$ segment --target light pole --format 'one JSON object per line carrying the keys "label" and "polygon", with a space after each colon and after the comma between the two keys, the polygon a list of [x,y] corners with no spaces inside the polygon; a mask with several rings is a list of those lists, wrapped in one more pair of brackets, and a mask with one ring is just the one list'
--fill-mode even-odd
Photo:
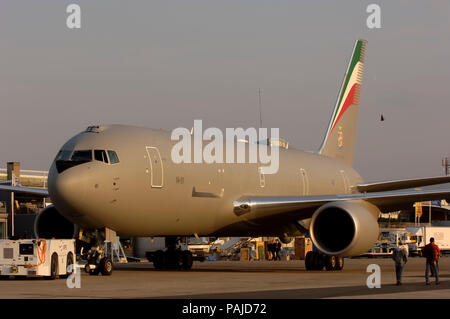
{"label": "light pole", "polygon": [[431,205],[432,201],[430,201],[429,204],[429,226],[431,226]]}

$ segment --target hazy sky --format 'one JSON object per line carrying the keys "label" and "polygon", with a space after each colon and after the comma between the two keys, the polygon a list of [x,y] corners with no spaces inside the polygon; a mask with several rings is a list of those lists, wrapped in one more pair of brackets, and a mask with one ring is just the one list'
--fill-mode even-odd
{"label": "hazy sky", "polygon": [[[441,158],[450,154],[450,131],[447,127],[450,119],[450,1],[268,1],[260,0],[98,1],[36,1],[0,0],[0,167],[6,167],[6,161],[20,161],[24,169],[48,169],[59,147],[69,138],[90,125],[104,123],[132,124],[169,130],[181,126],[191,128],[194,119],[203,119],[203,127],[258,127],[258,88],[262,89],[263,127],[280,127],[280,133],[293,147],[317,151],[325,132],[354,42],[359,37],[367,38],[366,71],[362,87],[358,143],[354,165],[366,180],[442,175]],[[79,4],[82,11],[81,30],[71,30],[66,27],[66,6],[71,3]],[[366,8],[371,2],[381,6],[381,29],[368,29]],[[386,120],[380,123],[381,112]]]}

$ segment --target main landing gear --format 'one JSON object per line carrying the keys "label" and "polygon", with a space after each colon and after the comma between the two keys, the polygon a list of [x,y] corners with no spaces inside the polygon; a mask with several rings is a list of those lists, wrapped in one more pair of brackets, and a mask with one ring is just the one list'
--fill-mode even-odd
{"label": "main landing gear", "polygon": [[316,252],[311,251],[307,253],[305,260],[305,266],[307,270],[323,270],[324,266],[327,271],[337,270],[342,270],[344,266],[344,261],[343,257],[339,256],[330,256],[326,255]]}
{"label": "main landing gear", "polygon": [[194,258],[189,250],[183,250],[177,246],[179,245],[180,238],[176,237],[165,237],[167,250],[166,251],[160,250],[153,252],[147,252],[146,255],[147,259],[154,264],[155,269],[160,270],[166,269],[173,270],[188,270],[192,268]]}

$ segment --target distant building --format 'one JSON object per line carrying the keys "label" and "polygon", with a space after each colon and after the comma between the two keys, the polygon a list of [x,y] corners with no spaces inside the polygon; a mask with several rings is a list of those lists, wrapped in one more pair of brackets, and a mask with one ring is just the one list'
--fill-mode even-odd
{"label": "distant building", "polygon": [[[381,227],[409,227],[418,225],[429,224],[431,220],[431,225],[438,226],[450,226],[450,205],[444,200],[440,200],[434,201],[421,202],[414,204],[411,208],[389,213],[382,213],[378,220]],[[431,214],[431,219],[430,218],[430,212]]]}
{"label": "distant building", "polygon": [[[49,199],[43,199],[32,195],[20,194],[16,194],[12,195],[10,192],[0,191],[0,239],[9,237],[12,233],[22,238],[34,238],[33,230],[34,220],[37,214],[49,203]],[[6,169],[0,169],[0,183],[16,186],[39,188],[47,189],[47,171],[27,170],[21,170],[19,162],[9,162]]]}

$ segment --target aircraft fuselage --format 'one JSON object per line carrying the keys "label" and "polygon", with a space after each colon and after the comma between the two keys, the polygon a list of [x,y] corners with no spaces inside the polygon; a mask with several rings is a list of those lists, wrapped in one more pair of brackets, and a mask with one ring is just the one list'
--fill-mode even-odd
{"label": "aircraft fuselage", "polygon": [[68,219],[82,227],[91,228],[109,227],[122,235],[137,236],[160,236],[225,235],[229,236],[276,235],[291,231],[290,226],[279,219],[259,224],[262,217],[253,212],[239,216],[233,212],[233,202],[244,195],[263,196],[306,196],[350,193],[353,186],[363,181],[360,175],[351,167],[340,160],[290,148],[279,148],[279,171],[275,174],[260,174],[260,163],[215,163],[211,164],[185,163],[175,164],[171,158],[171,151],[174,144],[169,132],[138,127],[114,125],[108,126],[100,133],[82,132],[71,139],[62,147],[62,151],[87,150],[115,150],[120,162],[113,164],[94,160],[65,169],[59,173],[54,161],[49,172],[49,194],[57,209]]}

